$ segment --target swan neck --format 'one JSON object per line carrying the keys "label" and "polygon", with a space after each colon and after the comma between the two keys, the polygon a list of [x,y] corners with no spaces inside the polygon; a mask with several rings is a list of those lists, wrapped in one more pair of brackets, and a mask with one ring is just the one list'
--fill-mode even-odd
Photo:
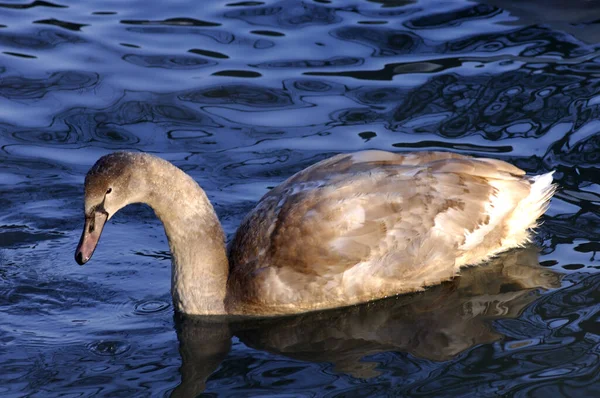
{"label": "swan neck", "polygon": [[223,230],[213,207],[202,188],[188,175],[181,170],[166,161],[157,160],[147,180],[148,192],[147,201],[163,224],[172,255],[172,282],[171,291],[175,308],[182,313],[197,315],[220,315],[225,314],[224,302],[229,270]]}

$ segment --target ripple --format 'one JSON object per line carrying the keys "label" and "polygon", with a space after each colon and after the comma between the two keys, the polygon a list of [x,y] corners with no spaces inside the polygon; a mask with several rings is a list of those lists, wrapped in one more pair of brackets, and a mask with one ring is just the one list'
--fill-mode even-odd
{"label": "ripple", "polygon": [[340,22],[341,18],[335,14],[335,9],[310,3],[303,3],[299,4],[294,1],[281,1],[266,7],[254,7],[241,10],[229,11],[224,13],[224,17],[243,20],[250,24],[254,25],[286,27],[293,27],[297,28],[309,25],[325,25],[334,24]]}
{"label": "ripple", "polygon": [[188,52],[213,58],[222,59],[227,59],[230,57],[226,55],[218,52],[206,50],[196,49],[189,49]]}
{"label": "ripple", "polygon": [[206,138],[214,135],[210,133],[202,130],[172,130],[167,133],[168,137],[175,140],[186,139],[193,139]]}
{"label": "ripple", "polygon": [[417,3],[417,0],[369,0],[370,2],[382,4],[381,5],[385,8],[400,7],[404,7],[411,4]]}
{"label": "ripple", "polygon": [[459,25],[466,21],[482,18],[489,18],[497,15],[501,13],[502,9],[489,5],[483,4],[479,4],[474,6],[454,11],[443,13],[429,15],[414,19],[408,22],[406,26],[417,29],[427,28],[427,29]]}
{"label": "ripple", "polygon": [[52,91],[66,91],[79,90],[93,86],[98,82],[98,75],[91,72],[84,72],[67,71],[52,73],[49,77],[38,79],[31,79],[15,76],[3,78],[0,82],[0,96],[11,99],[16,99],[21,100],[42,98]]}
{"label": "ripple", "polygon": [[359,137],[360,137],[366,141],[364,142],[367,142],[376,137],[378,135],[374,132],[370,131],[366,131],[364,132],[358,133]]}
{"label": "ripple", "polygon": [[256,64],[251,66],[261,68],[315,68],[334,67],[338,67],[363,64],[364,60],[360,58],[344,57],[334,57],[329,59],[319,60],[308,60],[304,59],[302,60],[286,61],[280,60],[280,61]]}
{"label": "ripple", "polygon": [[221,24],[207,21],[199,20],[191,18],[170,18],[163,20],[121,20],[120,23],[128,25],[151,25],[179,26],[186,27],[184,26],[207,27],[214,27],[221,26]]}
{"label": "ripple", "polygon": [[374,81],[381,80],[393,80],[395,76],[404,74],[425,73],[435,73],[450,69],[456,68],[462,66],[463,62],[459,59],[451,58],[437,61],[398,63],[386,64],[384,68],[377,70],[362,70],[339,72],[305,72],[304,75],[321,76],[330,76],[351,77],[355,79]]}
{"label": "ripple", "polygon": [[4,51],[3,54],[9,55],[17,57],[22,58],[36,59],[37,57],[33,55],[26,54],[14,52]]}
{"label": "ripple", "polygon": [[34,35],[15,34],[9,31],[3,32],[5,31],[0,32],[0,43],[7,47],[20,49],[37,50],[47,50],[66,44],[85,43],[86,41],[82,38],[71,33],[47,29],[41,29]]}
{"label": "ripple", "polygon": [[317,92],[324,93],[332,90],[333,86],[323,81],[315,80],[308,80],[304,79],[302,80],[298,80],[293,82],[293,87],[297,90],[302,91],[313,92]]}
{"label": "ripple", "polygon": [[34,21],[33,23],[36,24],[42,24],[55,26],[66,29],[72,31],[81,31],[81,27],[82,28],[90,25],[84,24],[79,24],[71,22],[63,21],[52,18],[53,19],[47,19]]}
{"label": "ripple", "polygon": [[241,7],[254,6],[263,5],[266,3],[259,1],[240,1],[242,2],[230,3],[226,4],[226,6],[231,7]]}
{"label": "ripple", "polygon": [[594,49],[586,45],[576,43],[573,38],[566,35],[554,32],[544,27],[530,26],[531,27],[522,28],[506,33],[496,33],[480,35],[476,35],[451,41],[445,45],[446,51],[453,52],[477,51],[478,52],[497,52],[514,48],[520,48],[519,55],[525,57],[539,57],[543,55],[554,55],[566,58],[578,57],[592,53]]}
{"label": "ripple", "polygon": [[95,131],[94,138],[102,142],[113,144],[117,144],[121,145],[126,144],[137,144],[141,142],[139,137],[120,126],[109,123],[107,123],[98,126]]}
{"label": "ripple", "polygon": [[249,32],[253,34],[268,36],[273,37],[282,37],[286,35],[284,33],[268,30],[253,30]]}
{"label": "ripple", "polygon": [[357,27],[345,27],[334,30],[333,35],[341,40],[352,41],[364,44],[377,50],[372,56],[379,57],[386,57],[411,53],[418,53],[424,46],[423,40],[417,35],[408,31],[401,31],[387,28],[367,27],[355,26]]}
{"label": "ripple", "polygon": [[104,340],[88,344],[87,348],[92,352],[97,355],[104,356],[116,356],[121,355],[127,352],[131,347],[131,345],[123,341],[104,341]]}
{"label": "ripple", "polygon": [[134,312],[136,315],[149,315],[164,311],[170,308],[170,304],[169,303],[156,300],[151,300],[143,302],[136,304]]}
{"label": "ripple", "polygon": [[99,303],[110,300],[115,296],[114,292],[92,284],[70,279],[54,280],[41,279],[36,275],[26,274],[24,275],[11,276],[10,283],[6,287],[10,291],[4,292],[0,300],[0,306],[4,314],[28,316],[45,316],[96,307]]}
{"label": "ripple", "polygon": [[217,104],[240,104],[255,107],[282,107],[292,105],[292,100],[288,93],[280,89],[270,89],[263,87],[240,85],[223,85],[216,87],[212,87],[190,92],[180,96],[180,100],[198,103]]}
{"label": "ripple", "polygon": [[42,0],[36,0],[30,3],[21,4],[5,3],[0,3],[0,8],[19,9],[27,9],[37,7],[60,8],[68,8],[68,6],[64,5],[57,4]]}
{"label": "ripple", "polygon": [[211,62],[201,58],[181,55],[149,55],[127,54],[123,56],[123,60],[130,63],[141,66],[151,68],[160,68],[173,70],[180,69],[194,69],[217,65],[216,62]]}
{"label": "ripple", "polygon": [[395,143],[391,146],[398,148],[419,148],[442,149],[449,149],[457,151],[481,152],[484,153],[509,153],[513,151],[512,146],[486,146],[463,143],[448,143],[444,142],[423,140],[416,143]]}
{"label": "ripple", "polygon": [[363,87],[352,92],[349,95],[357,101],[363,104],[369,105],[373,105],[385,103],[391,103],[400,101],[408,95],[407,90],[394,87],[371,87],[367,88]]}
{"label": "ripple", "polygon": [[576,270],[580,269],[585,268],[585,265],[583,264],[564,264],[566,265],[562,265],[562,269],[563,268],[567,270]]}
{"label": "ripple", "polygon": [[[525,6],[496,2],[384,0],[360,1],[299,0],[126,3],[63,3],[59,1],[3,1],[0,24],[0,186],[0,312],[2,395],[34,395],[50,391],[55,395],[163,395],[189,390],[189,395],[281,395],[288,391],[307,396],[366,395],[593,395],[599,389],[599,369],[600,193],[600,57],[598,11],[579,2],[562,2],[559,11],[552,2],[532,1]],[[231,238],[243,217],[263,194],[300,169],[337,153],[366,149],[404,151],[444,150],[507,160],[534,175],[553,169],[560,188],[535,235],[542,268],[528,275],[519,262],[514,282],[491,277],[495,290],[481,286],[487,268],[478,268],[473,276],[475,298],[446,310],[468,274],[440,288],[440,300],[431,300],[431,290],[410,297],[410,306],[388,314],[375,302],[349,324],[346,316],[321,315],[312,328],[307,316],[294,325],[290,319],[242,329],[242,322],[229,325],[210,320],[196,329],[175,324],[168,290],[171,256],[163,230],[150,209],[134,205],[114,215],[90,266],[73,265],[73,251],[80,233],[84,175],[100,155],[116,150],[147,151],[175,162],[205,189]],[[527,283],[551,289],[522,289]],[[403,324],[386,328],[392,318]]]}
{"label": "ripple", "polygon": [[386,21],[359,21],[356,23],[360,24],[369,25],[381,25],[389,23]]}
{"label": "ripple", "polygon": [[218,76],[238,77],[241,78],[255,78],[260,77],[263,75],[257,72],[241,70],[223,70],[214,73],[211,75]]}
{"label": "ripple", "polygon": [[31,247],[35,247],[35,243],[47,240],[59,239],[65,235],[61,232],[51,231],[36,231],[24,225],[0,225],[0,248],[7,248],[24,245]]}

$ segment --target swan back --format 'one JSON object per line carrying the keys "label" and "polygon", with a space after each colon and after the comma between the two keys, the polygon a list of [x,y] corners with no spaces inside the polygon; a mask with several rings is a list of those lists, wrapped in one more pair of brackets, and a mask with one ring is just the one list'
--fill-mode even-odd
{"label": "swan back", "polygon": [[472,158],[452,153],[424,152],[405,155],[379,151],[366,151],[336,156],[318,163],[296,174],[265,195],[254,210],[246,217],[231,244],[229,253],[230,267],[228,306],[244,313],[260,312],[289,313],[342,306],[421,289],[456,276],[461,266],[479,263],[499,252],[528,242],[528,229],[535,226],[536,220],[543,212],[553,191],[551,176],[533,180],[516,167],[499,160]]}

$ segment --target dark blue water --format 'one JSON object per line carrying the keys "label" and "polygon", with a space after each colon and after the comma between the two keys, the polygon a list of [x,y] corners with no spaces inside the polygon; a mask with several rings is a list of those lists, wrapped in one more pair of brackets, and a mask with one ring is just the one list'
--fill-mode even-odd
{"label": "dark blue water", "polygon": [[[590,1],[505,1],[501,2],[380,0],[368,1],[93,1],[5,1],[0,3],[0,396],[193,396],[202,392],[223,396],[271,395],[304,396],[598,396],[600,392],[600,121],[600,8]],[[118,149],[152,152],[173,162],[197,179],[213,202],[229,236],[263,193],[300,169],[333,154],[363,149],[410,150],[444,150],[504,159],[534,174],[554,169],[560,188],[537,234],[536,247],[503,255],[490,265],[465,271],[462,277],[428,291],[343,310],[267,321],[235,322],[174,317],[170,296],[170,259],[164,231],[150,209],[140,206],[124,209],[109,224],[91,263],[80,268],[72,257],[82,225],[83,177],[99,156]]]}

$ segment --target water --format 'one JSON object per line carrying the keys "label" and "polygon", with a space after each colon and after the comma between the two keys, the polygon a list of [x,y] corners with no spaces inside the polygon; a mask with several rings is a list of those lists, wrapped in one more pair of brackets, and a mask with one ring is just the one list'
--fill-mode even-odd
{"label": "water", "polygon": [[[221,396],[268,395],[319,396],[450,395],[591,396],[599,395],[600,345],[600,254],[600,122],[600,9],[585,1],[493,2],[403,0],[355,1],[136,2],[51,0],[0,2],[0,396],[192,396],[201,392]],[[139,205],[118,213],[107,228],[91,263],[80,268],[72,257],[82,225],[82,185],[85,172],[99,156],[121,148],[155,153],[174,162],[199,181],[215,205],[229,237],[255,202],[270,188],[297,171],[332,154],[370,148],[400,151],[434,149],[506,159],[533,174],[555,169],[560,188],[536,237],[541,266],[537,265],[535,248],[506,254],[488,267],[467,270],[461,278],[422,293],[343,310],[268,321],[223,323],[215,319],[174,318],[170,295],[170,257],[162,228],[149,209]]]}

